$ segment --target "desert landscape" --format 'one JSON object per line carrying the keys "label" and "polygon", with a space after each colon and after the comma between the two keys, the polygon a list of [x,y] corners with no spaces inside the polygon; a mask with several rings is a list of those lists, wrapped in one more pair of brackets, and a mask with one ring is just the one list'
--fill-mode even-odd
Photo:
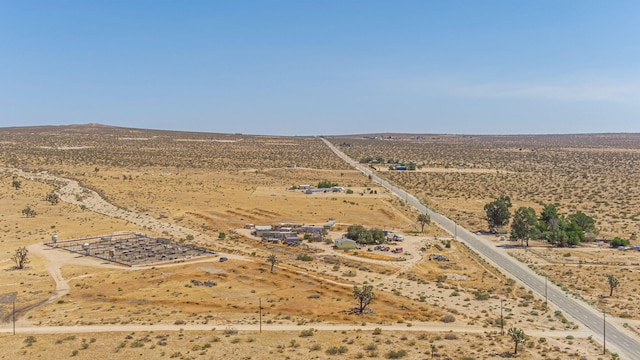
{"label": "desert landscape", "polygon": [[[1,303],[3,358],[74,357],[212,359],[318,359],[331,358],[484,359],[513,357],[524,359],[606,359],[618,354],[605,353],[593,333],[503,273],[432,222],[421,229],[417,210],[337,157],[319,138],[176,132],[120,128],[95,124],[83,125],[0,129],[0,236],[1,294],[16,293],[16,336],[12,335],[12,304]],[[485,233],[484,205],[502,194],[510,195],[515,207],[530,206],[538,210],[550,202],[566,213],[580,210],[595,218],[601,240],[621,236],[635,244],[638,228],[640,137],[633,134],[541,136],[471,136],[378,134],[327,138],[356,161],[368,157],[385,159],[385,164],[369,164],[379,174],[468,229]],[[637,309],[638,252],[616,250],[595,242],[568,249],[554,248],[543,242],[533,242],[527,251],[485,232],[486,241],[500,247],[534,271],[548,276],[552,284],[606,312],[624,330],[637,337],[640,315]],[[136,266],[128,266],[46,245],[55,235],[60,241],[116,234],[137,233],[207,249],[210,255]],[[336,223],[321,242],[304,240],[298,246],[262,241],[249,226],[288,224],[322,225],[331,220]],[[365,247],[339,251],[331,245],[355,224],[405,235],[402,242],[389,241],[392,248],[402,247],[402,252],[393,253]],[[376,296],[364,313],[358,314],[354,286],[372,286]],[[346,191],[307,194],[298,187],[304,184],[315,186],[321,181],[336,183]],[[30,263],[17,270],[11,256],[22,245],[28,249]],[[389,171],[387,160],[415,162],[416,171]],[[514,340],[506,333],[509,328],[521,328],[527,336],[514,354]],[[605,274],[618,273],[621,285],[611,297]],[[61,201],[49,201],[54,193]]]}

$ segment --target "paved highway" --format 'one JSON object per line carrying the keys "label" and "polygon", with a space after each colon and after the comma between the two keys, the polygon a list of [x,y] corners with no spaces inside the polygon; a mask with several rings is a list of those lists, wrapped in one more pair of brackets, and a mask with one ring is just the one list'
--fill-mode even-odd
{"label": "paved highway", "polygon": [[602,344],[604,339],[606,325],[606,348],[620,355],[621,359],[631,359],[640,360],[640,343],[637,339],[618,329],[615,325],[604,321],[603,314],[584,302],[575,299],[570,297],[555,285],[546,286],[545,278],[537,274],[527,267],[512,258],[501,249],[496,248],[494,244],[486,242],[480,237],[465,229],[446,217],[429,209],[412,195],[396,187],[378,176],[367,167],[360,164],[350,158],[327,140],[322,139],[330,149],[345,161],[386,188],[390,191],[416,208],[422,213],[428,214],[434,222],[466,244],[471,248],[497,267],[502,269],[508,274],[544,298],[546,293],[548,301],[575,319],[580,325],[588,328],[594,332],[594,338]]}

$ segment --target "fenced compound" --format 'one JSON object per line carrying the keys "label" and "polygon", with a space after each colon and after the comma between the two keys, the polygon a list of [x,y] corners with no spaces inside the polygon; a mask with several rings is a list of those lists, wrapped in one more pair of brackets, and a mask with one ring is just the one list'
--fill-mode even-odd
{"label": "fenced compound", "polygon": [[93,237],[65,240],[59,241],[55,235],[50,243],[45,241],[45,245],[96,258],[129,266],[138,266],[170,261],[185,260],[197,257],[216,255],[214,251],[193,245],[178,243],[169,239],[150,237],[142,233],[124,233]]}

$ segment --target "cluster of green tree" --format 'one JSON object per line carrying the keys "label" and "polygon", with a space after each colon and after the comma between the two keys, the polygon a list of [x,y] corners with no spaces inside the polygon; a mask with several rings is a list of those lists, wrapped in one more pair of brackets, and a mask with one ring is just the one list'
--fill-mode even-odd
{"label": "cluster of green tree", "polygon": [[[520,241],[527,246],[530,239],[544,239],[555,246],[562,247],[576,245],[585,240],[594,240],[598,232],[593,218],[579,211],[566,217],[559,214],[555,205],[549,204],[544,206],[539,216],[537,216],[535,210],[529,207],[521,207],[516,210],[513,216],[513,222],[511,226],[511,239]],[[509,223],[511,216],[509,209],[512,206],[510,196],[503,196],[485,205],[486,218],[491,231],[495,232]]]}
{"label": "cluster of green tree", "polygon": [[317,188],[331,188],[335,186],[338,186],[338,184],[330,181],[328,180],[323,180],[319,182]]}
{"label": "cluster of green tree", "polygon": [[366,229],[360,225],[352,225],[348,227],[345,237],[355,241],[360,244],[381,244],[387,240],[383,231],[379,229]]}
{"label": "cluster of green tree", "polygon": [[[559,215],[555,206],[550,204],[544,206],[539,217],[535,219],[535,212],[530,208],[519,208],[514,217],[514,223],[512,226],[512,238],[519,240],[526,241],[528,247],[528,239],[535,238],[547,240],[550,243],[559,247],[572,246],[576,245],[585,240],[594,240],[598,232],[596,228],[594,219],[587,215],[579,211],[566,217]],[[534,215],[533,219],[530,215]]]}

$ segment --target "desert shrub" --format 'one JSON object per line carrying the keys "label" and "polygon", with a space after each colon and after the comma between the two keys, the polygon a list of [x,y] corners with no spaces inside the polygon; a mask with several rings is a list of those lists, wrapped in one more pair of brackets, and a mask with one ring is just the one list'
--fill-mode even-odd
{"label": "desert shrub", "polygon": [[353,270],[349,270],[345,272],[341,275],[348,277],[355,277],[357,274],[357,272]]}
{"label": "desert shrub", "polygon": [[229,327],[224,330],[224,334],[227,336],[231,335],[235,335],[238,334],[238,330],[234,328],[230,327]]}
{"label": "desert shrub", "polygon": [[307,254],[300,254],[297,256],[297,260],[306,261],[312,261],[313,259],[314,258]]}
{"label": "desert shrub", "polygon": [[456,319],[455,318],[452,314],[448,314],[441,317],[440,321],[446,323],[450,323],[455,322]]}
{"label": "desert shrub", "polygon": [[23,342],[27,345],[25,346],[32,346],[38,340],[32,335],[31,335],[26,338],[25,338]]}
{"label": "desert shrub", "polygon": [[401,350],[396,351],[392,350],[390,351],[386,354],[386,358],[391,359],[397,359],[405,357],[407,355],[407,351],[403,349]]}
{"label": "desert shrub", "polygon": [[491,295],[487,292],[483,290],[478,290],[474,292],[474,297],[475,295],[476,300],[487,300],[490,296]]}
{"label": "desert shrub", "polygon": [[335,355],[347,353],[348,349],[346,346],[339,346],[341,347],[334,346],[330,346],[326,351],[327,354],[330,355]]}
{"label": "desert shrub", "polygon": [[301,331],[300,335],[298,336],[303,337],[309,337],[314,335],[314,329],[312,328],[310,329],[309,329]]}
{"label": "desert shrub", "polygon": [[378,335],[382,334],[382,329],[380,328],[375,328],[373,332],[373,335]]}
{"label": "desert shrub", "polygon": [[454,340],[458,339],[456,334],[452,333],[447,333],[446,335],[445,333],[444,339],[449,340]]}
{"label": "desert shrub", "polygon": [[371,344],[366,345],[364,349],[368,351],[372,351],[377,350],[377,345],[373,343],[369,343]]}

